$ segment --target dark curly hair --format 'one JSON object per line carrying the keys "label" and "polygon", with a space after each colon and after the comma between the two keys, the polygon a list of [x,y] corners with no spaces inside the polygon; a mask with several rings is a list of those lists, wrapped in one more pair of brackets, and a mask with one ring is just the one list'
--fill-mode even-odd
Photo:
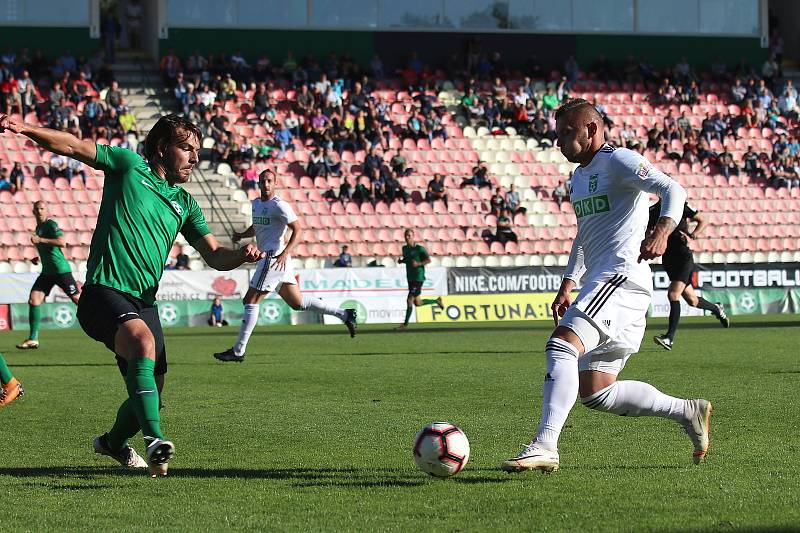
{"label": "dark curly hair", "polygon": [[159,148],[163,149],[170,145],[184,141],[192,136],[196,137],[199,142],[202,138],[201,130],[189,120],[176,114],[170,114],[161,117],[152,128],[149,132],[144,142],[144,154],[147,159],[152,161],[158,158],[158,152]]}

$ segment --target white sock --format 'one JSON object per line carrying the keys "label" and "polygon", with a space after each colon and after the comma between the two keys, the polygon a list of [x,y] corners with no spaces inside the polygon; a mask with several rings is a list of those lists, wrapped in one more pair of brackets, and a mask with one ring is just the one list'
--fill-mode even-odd
{"label": "white sock", "polygon": [[346,317],[344,309],[331,305],[326,304],[322,299],[304,295],[301,301],[301,308],[304,310],[310,309],[318,313],[332,315],[337,317],[343,321]]}
{"label": "white sock", "polygon": [[651,385],[640,381],[619,381],[581,400],[583,405],[590,408],[614,413],[623,416],[657,416],[671,419],[681,422],[685,417],[685,400],[666,395]]}
{"label": "white sock", "polygon": [[541,418],[536,435],[536,442],[543,447],[552,451],[557,451],[558,438],[577,397],[579,380],[578,371],[578,349],[571,344],[561,339],[551,337],[546,345],[545,352],[547,360],[547,368],[543,388],[543,401]]}
{"label": "white sock", "polygon": [[243,355],[245,351],[250,337],[257,323],[259,314],[259,304],[244,304],[244,315],[237,340],[237,341],[233,348],[235,355]]}

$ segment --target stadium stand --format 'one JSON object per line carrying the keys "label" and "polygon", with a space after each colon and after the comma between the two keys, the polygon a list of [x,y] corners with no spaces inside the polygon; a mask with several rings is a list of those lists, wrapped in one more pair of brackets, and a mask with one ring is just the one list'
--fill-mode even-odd
{"label": "stadium stand", "polygon": [[[688,65],[678,65],[661,79],[644,66],[609,75],[604,71],[573,72],[570,80],[555,71],[546,79],[531,80],[522,76],[448,81],[444,72],[435,72],[423,81],[404,70],[392,79],[360,78],[360,84],[322,78],[307,92],[303,75],[276,70],[266,73],[237,70],[228,78],[226,64],[204,76],[201,58],[185,58],[186,80],[180,72],[163,73],[178,106],[204,129],[202,171],[222,175],[229,195],[247,215],[250,199],[258,195],[252,180],[267,164],[274,165],[283,179],[284,194],[306,218],[305,242],[295,250],[299,266],[323,267],[338,255],[340,244],[349,244],[357,265],[369,259],[393,267],[407,227],[418,228],[436,263],[446,266],[565,265],[575,227],[571,204],[555,200],[552,192],[567,180],[573,167],[552,144],[554,123],[552,111],[564,98],[579,97],[594,101],[607,120],[608,142],[637,149],[687,188],[695,208],[713,215],[708,236],[693,243],[700,263],[725,263],[800,260],[800,190],[798,186],[797,97],[791,85],[768,84],[750,71],[735,73],[746,85],[741,99],[734,74],[712,81],[707,73],[694,73]],[[81,268],[101,193],[102,177],[88,169],[86,179],[49,178],[48,158],[23,140],[6,135],[0,136],[0,165],[20,163],[25,179],[18,192],[1,191],[0,271],[27,271],[35,251],[27,239],[33,221],[28,213],[30,202],[44,198],[67,234],[67,256]],[[513,228],[519,239],[502,244],[492,239],[498,222],[490,203],[495,186],[504,194],[513,183],[519,193],[521,209],[513,217]],[[435,174],[442,174],[449,202],[425,200],[429,182]],[[464,185],[483,161],[491,187]],[[98,137],[98,141],[137,147],[135,136]],[[370,145],[376,145],[381,170],[372,174],[366,160]],[[391,194],[385,179],[395,177],[409,199]],[[397,172],[392,162],[400,149],[411,172]],[[79,100],[75,109],[85,117],[85,103]],[[25,119],[39,120],[41,114],[29,113]],[[182,251],[180,242],[173,249],[173,256]]]}

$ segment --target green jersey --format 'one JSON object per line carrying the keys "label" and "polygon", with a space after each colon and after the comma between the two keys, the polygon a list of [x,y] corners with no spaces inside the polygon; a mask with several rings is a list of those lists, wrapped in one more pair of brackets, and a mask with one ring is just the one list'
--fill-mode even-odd
{"label": "green jersey", "polygon": [[204,216],[193,197],[178,186],[173,186],[153,172],[142,157],[131,151],[117,147],[97,145],[96,167],[105,173],[104,190],[96,227],[92,240],[87,267],[86,283],[107,286],[141,299],[152,306],[154,300],[169,252],[179,231],[192,245],[209,232]]}
{"label": "green jersey", "polygon": [[[71,269],[60,247],[42,243],[36,244],[36,246],[42,266],[41,274],[45,275],[70,273]],[[35,233],[38,237],[49,239],[55,239],[64,235],[55,220],[48,219],[36,226]]]}
{"label": "green jersey", "polygon": [[429,254],[423,246],[417,244],[413,246],[403,245],[402,250],[403,261],[406,265],[407,281],[425,281],[425,270],[424,266],[419,266],[415,267],[411,266],[411,262],[415,261],[419,263],[429,259]]}

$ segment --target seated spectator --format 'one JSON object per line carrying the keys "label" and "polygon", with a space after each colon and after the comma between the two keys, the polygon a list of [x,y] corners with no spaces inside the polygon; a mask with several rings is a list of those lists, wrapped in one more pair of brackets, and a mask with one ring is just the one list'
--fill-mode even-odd
{"label": "seated spectator", "polygon": [[190,260],[187,254],[182,251],[176,256],[175,269],[178,270],[189,270],[190,268],[189,266]]}
{"label": "seated spectator", "polygon": [[401,185],[398,179],[394,175],[390,174],[385,181],[383,185],[382,199],[388,204],[390,204],[397,199],[403,200],[403,202],[407,202],[409,195]]}
{"label": "seated spectator", "polygon": [[474,92],[473,87],[468,87],[466,92],[461,101],[461,106],[463,114],[467,116],[470,119],[482,117],[483,113],[483,106],[480,105],[480,99]]}
{"label": "seated spectator", "polygon": [[516,189],[516,185],[512,183],[510,187],[505,196],[505,203],[506,207],[510,210],[512,214],[523,213],[527,212],[526,208],[521,206],[521,201],[519,193]]}
{"label": "seated spectator", "polygon": [[284,123],[281,125],[279,130],[275,132],[275,141],[280,151],[277,157],[281,158],[285,153],[287,148],[294,151],[294,147],[293,140],[294,136]]}
{"label": "seated spectator", "polygon": [[349,252],[349,248],[347,245],[343,245],[342,250],[340,254],[333,264],[334,267],[352,267],[352,257]]}
{"label": "seated spectator", "polygon": [[351,197],[353,201],[360,205],[364,202],[369,202],[370,204],[373,200],[373,183],[370,183],[368,179],[366,184],[363,180],[359,180],[354,189]]}
{"label": "seated spectator", "polygon": [[323,148],[323,159],[324,173],[325,177],[332,176],[330,175],[337,176],[341,175],[341,162],[337,162],[334,158],[333,154],[331,154],[327,146]]}
{"label": "seated spectator", "polygon": [[447,208],[448,206],[448,196],[446,192],[446,189],[442,175],[436,172],[432,180],[429,181],[426,193],[426,201],[432,204],[438,200],[442,200]]}
{"label": "seated spectator", "polygon": [[251,167],[241,170],[242,179],[241,188],[246,191],[251,190],[257,190],[259,186],[258,185],[258,174],[256,169]]}
{"label": "seated spectator", "polygon": [[20,162],[16,162],[12,168],[9,177],[9,181],[15,186],[17,190],[22,190],[25,178]]}
{"label": "seated spectator", "polygon": [[50,163],[49,177],[54,180],[58,177],[67,177],[68,168],[68,161],[66,157],[59,154],[54,153],[50,158]]}
{"label": "seated spectator", "polygon": [[224,318],[224,313],[222,303],[220,297],[215,297],[212,303],[210,314],[208,321],[209,326],[218,327],[227,326],[228,322]]}
{"label": "seated spectator", "polygon": [[68,158],[66,177],[67,179],[71,179],[75,176],[80,176],[85,184],[87,176],[85,168],[83,163],[75,159]]}
{"label": "seated spectator", "polygon": [[390,167],[393,172],[398,176],[406,176],[410,175],[413,171],[413,169],[406,166],[406,159],[402,152],[401,148],[398,148],[396,154],[391,158],[390,163]]}
{"label": "seated spectator", "polygon": [[509,209],[504,209],[497,218],[497,228],[495,238],[496,241],[504,245],[509,241],[518,242],[518,238],[512,227],[512,214]]}
{"label": "seated spectator", "polygon": [[213,164],[226,163],[230,163],[231,161],[232,145],[229,136],[223,133],[219,140],[216,141],[211,153],[211,160]]}
{"label": "seated spectator", "polygon": [[138,139],[140,133],[136,122],[136,118],[128,106],[122,106],[121,111],[119,118],[119,122],[123,132],[127,135],[129,133],[134,133]]}
{"label": "seated spectator", "polygon": [[340,184],[338,196],[339,201],[345,204],[353,199],[353,188],[351,182],[351,178],[345,176]]}
{"label": "seated spectator", "polygon": [[382,166],[383,162],[382,158],[378,155],[374,146],[370,146],[362,166],[364,174],[370,178],[370,180],[377,180],[382,177]]}
{"label": "seated spectator", "polygon": [[[116,80],[112,80],[110,88],[106,92],[105,97],[105,101],[107,105],[119,110],[122,105],[124,105],[124,99],[118,83]],[[52,99],[52,93],[51,96]]]}
{"label": "seated spectator", "polygon": [[324,158],[321,149],[316,146],[309,156],[308,163],[306,169],[306,174],[312,178],[325,174],[325,169]]}
{"label": "seated spectator", "polygon": [[724,152],[720,159],[720,171],[726,178],[730,178],[732,176],[739,176],[739,168],[733,159],[732,155],[728,152]]}
{"label": "seated spectator", "polygon": [[6,167],[2,167],[0,170],[0,191],[7,191],[11,193],[15,193],[17,191],[17,187],[11,180]]}
{"label": "seated spectator", "polygon": [[484,187],[491,187],[492,185],[488,178],[488,168],[484,161],[479,161],[477,165],[472,170],[472,177],[464,179],[461,184],[461,188],[472,185],[479,188]]}
{"label": "seated spectator", "polygon": [[497,216],[500,216],[501,212],[505,209],[505,201],[504,196],[500,187],[497,187],[494,193],[489,200],[490,214]]}
{"label": "seated spectator", "polygon": [[554,200],[557,204],[560,207],[564,200],[569,198],[569,194],[567,182],[569,180],[565,180],[564,182],[559,183],[553,191],[552,195]]}
{"label": "seated spectator", "polygon": [[740,104],[743,103],[747,95],[747,87],[742,84],[742,79],[737,77],[735,81],[730,90],[731,94],[731,101],[736,104]]}
{"label": "seated spectator", "polygon": [[560,102],[554,88],[551,85],[547,90],[546,94],[542,98],[542,105],[545,110],[553,111],[558,108]]}

